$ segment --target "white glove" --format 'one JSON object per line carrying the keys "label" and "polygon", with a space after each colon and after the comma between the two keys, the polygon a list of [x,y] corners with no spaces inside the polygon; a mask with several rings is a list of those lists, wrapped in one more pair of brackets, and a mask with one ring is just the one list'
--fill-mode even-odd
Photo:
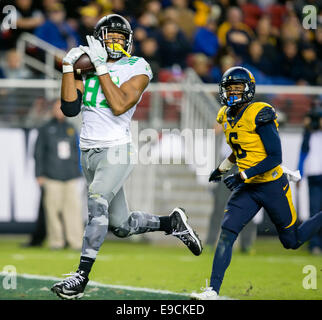
{"label": "white glove", "polygon": [[84,53],[78,46],[77,48],[73,48],[67,53],[63,59],[63,63],[66,63],[72,65],[77,61],[82,54],[84,54]]}
{"label": "white glove", "polygon": [[283,171],[286,175],[289,181],[296,182],[300,181],[301,179],[301,175],[299,170],[293,171],[284,166],[282,166],[280,167],[284,170]]}
{"label": "white glove", "polygon": [[86,46],[80,46],[80,49],[84,52],[89,56],[91,61],[95,67],[98,75],[102,75],[108,73],[108,69],[107,68],[106,63],[108,56],[107,52],[100,42],[100,41],[96,39],[92,36],[86,36],[87,41],[88,43],[88,47]]}

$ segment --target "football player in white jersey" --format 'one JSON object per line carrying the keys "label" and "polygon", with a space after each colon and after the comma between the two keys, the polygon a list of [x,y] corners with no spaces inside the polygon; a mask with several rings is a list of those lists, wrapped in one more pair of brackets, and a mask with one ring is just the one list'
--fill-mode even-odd
{"label": "football player in white jersey", "polygon": [[[196,255],[200,255],[202,251],[202,245],[197,235],[188,224],[186,215],[182,208],[174,208],[169,216],[161,216],[145,213],[139,211],[129,212],[123,189],[123,185],[133,167],[132,158],[136,152],[131,142],[130,123],[137,104],[153,76],[149,64],[141,57],[130,56],[132,45],[132,31],[130,25],[126,19],[116,14],[111,14],[99,20],[94,31],[94,36],[87,36],[88,46],[81,46],[70,51],[63,60],[63,74],[61,92],[62,110],[66,116],[75,116],[81,111],[83,121],[80,136],[81,161],[84,174],[88,187],[88,208],[89,218],[85,229],[79,267],[77,271],[62,281],[55,284],[51,290],[64,299],[74,299],[82,297],[85,289],[92,266],[109,229],[118,237],[125,237],[135,234],[156,231],[161,231],[178,238]],[[75,79],[73,65],[84,52],[88,55],[97,72],[88,74],[81,79]],[[121,154],[125,156],[121,162],[110,161]]]}

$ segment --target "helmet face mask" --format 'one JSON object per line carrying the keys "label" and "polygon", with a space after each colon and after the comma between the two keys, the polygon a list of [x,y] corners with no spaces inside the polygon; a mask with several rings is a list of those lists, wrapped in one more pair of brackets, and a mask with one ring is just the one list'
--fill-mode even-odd
{"label": "helmet face mask", "polygon": [[[131,53],[133,41],[133,33],[131,27],[129,23],[126,19],[119,15],[115,14],[111,14],[103,17],[98,22],[95,27],[94,32],[94,37],[99,40],[107,51],[110,58],[114,59],[118,59],[126,54],[113,45],[120,42],[114,42],[114,40],[122,40],[124,44],[120,43],[127,54]],[[124,41],[122,36],[117,36],[113,35],[111,38],[109,35],[110,33],[124,35]],[[109,46],[106,42],[110,42]]]}
{"label": "helmet face mask", "polygon": [[219,92],[222,104],[229,106],[233,110],[238,110],[242,106],[247,103],[251,102],[254,97],[255,93],[255,80],[252,74],[246,68],[238,67],[234,67],[229,69],[225,72],[219,85]]}
{"label": "helmet face mask", "polygon": [[242,83],[226,83],[222,85],[222,94],[226,101],[228,106],[232,106],[234,104],[236,105],[242,102],[242,99],[246,85]]}

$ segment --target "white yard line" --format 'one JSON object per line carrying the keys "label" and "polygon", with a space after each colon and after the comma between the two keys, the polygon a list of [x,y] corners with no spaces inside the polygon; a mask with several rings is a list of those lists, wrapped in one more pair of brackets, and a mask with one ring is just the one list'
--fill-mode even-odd
{"label": "white yard line", "polygon": [[[88,281],[88,285],[97,287],[123,290],[136,291],[151,293],[162,294],[169,295],[169,294],[189,297],[191,295],[187,293],[179,293],[166,290],[160,290],[148,288],[136,287],[120,285],[115,285],[103,284],[98,282],[92,281]],[[21,277],[27,279],[43,280],[49,281],[47,280],[54,281],[60,281],[64,279],[52,276],[48,276],[29,274],[17,274],[18,277]],[[217,300],[231,300],[231,298],[223,296],[219,296]],[[8,274],[0,271],[0,276],[4,276]]]}
{"label": "white yard line", "polygon": [[[87,285],[105,288],[110,288],[124,290],[139,291],[152,293],[165,294],[172,294],[184,296],[189,296],[189,294],[181,293],[174,292],[166,290],[160,290],[148,288],[134,287],[130,286],[116,285],[103,284],[98,282],[93,281],[89,281]],[[27,279],[45,280],[56,281],[60,281],[64,279],[52,276],[47,276],[28,274],[17,274],[18,277],[26,278]],[[0,275],[7,275],[6,273],[0,272]]]}

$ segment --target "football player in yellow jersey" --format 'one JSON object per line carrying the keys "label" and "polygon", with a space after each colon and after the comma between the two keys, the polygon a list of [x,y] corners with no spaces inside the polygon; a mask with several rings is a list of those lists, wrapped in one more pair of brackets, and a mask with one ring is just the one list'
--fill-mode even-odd
{"label": "football player in yellow jersey", "polygon": [[218,296],[225,272],[229,265],[231,260],[233,244],[242,228],[252,219],[259,209],[263,207],[276,227],[280,241],[286,249],[296,249],[321,229],[322,225],[322,211],[299,225],[296,212],[292,202],[291,192],[288,180],[280,165],[282,161],[282,150],[278,130],[277,116],[273,107],[263,102],[252,102],[255,92],[255,79],[249,70],[241,67],[232,67],[225,72],[219,85],[221,101],[224,106],[218,111],[217,120],[223,127],[226,139],[232,150],[231,155],[220,164],[210,175],[209,181],[220,182],[223,174],[237,164],[239,172],[228,176],[223,181],[229,189],[233,191],[226,207],[220,236],[214,257],[210,285],[204,292],[191,294],[193,299],[206,300],[215,300]]}

